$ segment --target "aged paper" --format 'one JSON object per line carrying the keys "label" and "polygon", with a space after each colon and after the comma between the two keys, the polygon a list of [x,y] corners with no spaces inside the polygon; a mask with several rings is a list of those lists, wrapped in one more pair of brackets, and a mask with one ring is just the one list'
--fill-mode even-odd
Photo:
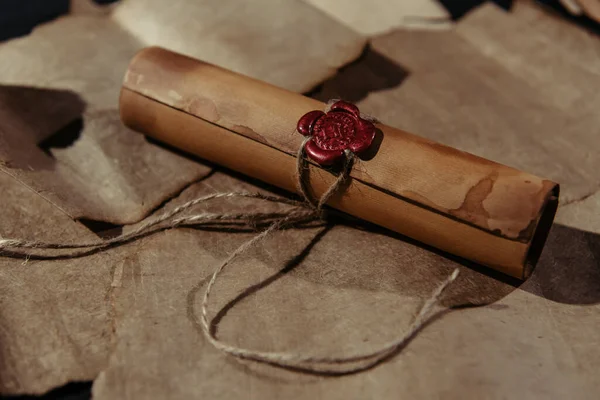
{"label": "aged paper", "polygon": [[[364,373],[342,377],[311,376],[235,360],[220,353],[205,341],[198,324],[201,297],[212,268],[255,233],[241,230],[218,231],[189,228],[163,231],[140,240],[83,257],[46,260],[6,254],[0,260],[0,394],[42,393],[71,381],[92,381],[95,399],[162,398],[346,399],[447,398],[593,398],[599,389],[600,337],[600,237],[597,163],[598,145],[591,90],[598,81],[594,64],[597,42],[581,35],[577,28],[518,4],[511,20],[498,9],[480,8],[462,22],[455,33],[396,31],[373,39],[361,58],[326,81],[311,94],[324,99],[341,95],[387,123],[561,182],[568,205],[560,211],[537,269],[527,283],[514,282],[371,226],[337,219],[334,225],[279,232],[235,262],[217,285],[210,312],[219,314],[218,335],[226,341],[253,349],[327,355],[373,349],[401,334],[422,301],[457,265],[462,274],[443,299],[443,305],[494,303],[482,308],[463,308],[442,314],[392,359]],[[178,46],[185,52],[296,90],[308,90],[358,55],[364,40],[348,28],[299,1],[286,10],[283,1],[257,15],[234,2],[221,2],[230,13],[211,14],[208,2],[162,8],[162,2],[131,0],[110,9],[86,11],[41,26],[29,36],[0,44],[0,75],[0,187],[2,194],[0,237],[76,242],[135,229],[136,225],[120,226],[170,209],[201,194],[235,190],[270,190],[165,148],[119,125],[116,107],[120,83],[129,58],[146,43]],[[191,211],[272,210],[258,201],[208,203]],[[539,36],[529,37],[534,24],[553,40],[525,66],[526,55],[537,50]],[[555,84],[549,71],[536,75],[534,65],[555,65],[561,81]],[[97,227],[72,218],[86,218],[116,224]],[[65,144],[55,140],[64,128],[75,133]],[[589,61],[579,66],[562,58],[579,55]],[[212,17],[229,30],[208,29]],[[148,24],[159,24],[160,35],[154,37]]]}
{"label": "aged paper", "polygon": [[402,0],[355,0],[350,2],[342,0],[303,0],[331,17],[363,35],[371,36],[384,33],[401,28],[438,30],[443,29],[449,29],[454,25],[448,12],[439,2],[431,0],[410,1]]}
{"label": "aged paper", "polygon": [[120,3],[111,18],[146,45],[158,45],[294,91],[303,92],[310,90],[325,78],[334,74],[337,68],[359,56],[365,43],[365,39],[352,30],[301,1],[282,1],[260,0],[247,1],[225,0],[217,1],[203,0],[197,1],[130,0]]}

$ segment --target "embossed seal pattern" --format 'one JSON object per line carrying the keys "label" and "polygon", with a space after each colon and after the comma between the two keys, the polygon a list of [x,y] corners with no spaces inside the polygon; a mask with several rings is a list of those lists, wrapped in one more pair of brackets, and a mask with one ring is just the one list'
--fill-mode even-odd
{"label": "embossed seal pattern", "polygon": [[309,112],[300,118],[297,125],[298,132],[312,138],[305,143],[306,154],[317,163],[324,166],[332,165],[343,159],[345,151],[350,151],[357,155],[365,152],[371,145],[376,133],[376,129],[372,122],[361,117],[358,107],[348,102],[338,101],[332,105],[327,113],[318,110]]}

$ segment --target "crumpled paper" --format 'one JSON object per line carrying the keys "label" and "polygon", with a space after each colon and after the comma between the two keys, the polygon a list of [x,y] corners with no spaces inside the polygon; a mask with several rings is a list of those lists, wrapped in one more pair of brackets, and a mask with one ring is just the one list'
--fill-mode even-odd
{"label": "crumpled paper", "polygon": [[316,9],[300,1],[286,1],[256,0],[249,2],[241,2],[234,0],[221,0],[217,2],[208,0],[185,1],[139,0],[127,0],[114,10],[111,18],[146,45],[158,45],[294,91],[303,92],[311,89],[325,78],[334,74],[337,68],[359,56],[366,40],[348,27],[324,15]]}
{"label": "crumpled paper", "polygon": [[[2,129],[2,169],[39,193],[73,218],[98,220],[114,224],[132,223],[140,220],[169,196],[174,194],[184,186],[207,173],[208,169],[167,152],[158,152],[147,146],[145,139],[125,135],[116,110],[121,83],[129,61],[138,50],[149,45],[161,45],[294,90],[307,90],[335,72],[336,68],[358,56],[364,44],[364,38],[301,2],[288,2],[240,7],[236,1],[227,6],[222,2],[173,2],[130,0],[114,7],[102,8],[80,1],[73,3],[74,14],[36,28],[31,35],[0,44],[0,58],[12,61],[0,65],[0,84],[8,86],[0,92],[5,108],[16,107],[16,111],[8,110],[2,123],[10,125],[15,132]],[[53,148],[44,154],[37,147],[70,122],[74,137],[72,142],[81,149],[65,152]],[[312,37],[316,43],[298,52],[283,51],[294,41],[301,46]],[[19,139],[17,131],[24,131],[36,137],[26,142]],[[38,108],[43,110],[32,119],[30,114]],[[82,140],[74,141],[82,129]],[[16,97],[19,104],[11,105]]]}
{"label": "crumpled paper", "polygon": [[[0,171],[40,196],[62,212],[73,218],[119,225],[137,222],[162,203],[166,196],[175,195],[192,181],[199,179],[210,172],[210,168],[196,163],[181,155],[156,148],[140,135],[132,134],[121,122],[117,110],[91,111],[83,115],[85,104],[79,96],[70,91],[14,86],[0,86]],[[58,130],[60,135],[54,136]]]}
{"label": "crumpled paper", "polygon": [[[571,204],[552,230],[538,266],[527,283],[516,282],[367,224],[340,220],[331,225],[280,231],[233,263],[216,287],[209,312],[219,313],[218,335],[226,341],[253,349],[331,355],[373,349],[400,335],[423,300],[458,265],[462,273],[442,299],[444,306],[494,303],[482,308],[464,308],[446,312],[417,335],[400,354],[364,373],[336,378],[306,375],[232,359],[207,344],[200,330],[198,309],[207,280],[218,263],[255,233],[244,230],[215,231],[190,228],[161,231],[140,240],[82,257],[42,260],[15,255],[0,258],[0,393],[41,393],[70,381],[94,380],[93,398],[399,398],[471,398],[485,393],[489,398],[592,398],[600,386],[595,366],[600,362],[600,336],[595,328],[600,321],[600,232],[578,230],[597,213],[595,162],[583,156],[599,148],[593,141],[593,114],[574,126],[554,89],[512,71],[481,45],[465,39],[465,29],[484,29],[477,18],[486,17],[513,26],[501,11],[487,7],[463,21],[455,33],[398,31],[374,39],[361,58],[311,92],[314,97],[344,96],[385,122],[560,181]],[[93,240],[119,231],[121,226],[84,224],[65,211],[70,201],[80,207],[80,214],[109,223],[109,216],[129,215],[131,219],[168,210],[200,195],[219,191],[272,189],[166,149],[119,125],[115,108],[120,81],[129,58],[143,41],[108,16],[114,9],[67,17],[39,28],[31,36],[0,44],[0,56],[10,55],[15,62],[0,65],[0,137],[2,208],[0,236],[71,242]],[[578,29],[540,14],[534,18],[555,39],[547,62],[563,56]],[[230,200],[198,206],[195,211],[270,210],[272,206],[252,200]],[[517,59],[527,46],[496,36],[491,46]],[[305,88],[327,77],[333,69],[325,63],[306,75]],[[67,143],[57,142],[57,129],[76,128],[82,111],[83,130]],[[300,60],[305,44],[299,39],[278,57]],[[581,39],[573,53],[592,56],[597,42]],[[183,11],[186,20],[201,21],[203,7],[192,5]],[[247,53],[255,71],[269,71],[273,64]],[[519,6],[511,17],[526,26],[533,13]],[[295,87],[305,75],[290,73],[288,87]],[[585,142],[568,141],[562,124]],[[284,34],[302,37],[303,27],[293,26]],[[136,19],[153,13],[148,7],[134,15]],[[238,14],[233,20],[242,30],[246,28]],[[129,11],[145,3],[130,0]],[[302,4],[297,13],[315,14]],[[29,170],[23,160],[40,161]],[[586,88],[573,87],[571,93],[585,93]],[[166,37],[180,31],[168,26]],[[26,109],[36,99],[42,106]],[[323,16],[319,23],[336,24]],[[95,40],[109,34],[113,41]],[[89,60],[72,66],[70,60]],[[25,101],[11,103],[17,94]],[[42,186],[54,182],[55,189]]]}

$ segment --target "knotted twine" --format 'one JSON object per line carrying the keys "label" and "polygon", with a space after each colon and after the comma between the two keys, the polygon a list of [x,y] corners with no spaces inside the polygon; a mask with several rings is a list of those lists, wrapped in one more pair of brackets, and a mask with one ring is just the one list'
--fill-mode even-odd
{"label": "knotted twine", "polygon": [[[267,228],[242,244],[223,261],[213,272],[205,290],[201,306],[201,325],[205,338],[218,350],[240,359],[250,360],[282,368],[311,373],[340,375],[363,371],[374,366],[398,352],[437,314],[436,307],[443,292],[457,277],[459,272],[458,268],[436,288],[423,304],[406,330],[395,339],[382,345],[379,349],[342,356],[321,356],[297,354],[290,352],[269,352],[243,348],[228,343],[217,337],[213,321],[208,312],[208,307],[212,290],[220,275],[235,259],[278,230],[296,227],[315,221],[323,221],[327,218],[324,206],[349,178],[355,158],[352,152],[346,150],[343,166],[335,181],[318,200],[309,194],[307,174],[308,169],[304,146],[310,137],[303,141],[297,155],[297,166],[298,188],[305,201],[300,201],[250,192],[231,192],[215,193],[194,199],[140,225],[132,231],[107,240],[78,243],[54,243],[17,239],[0,239],[0,251],[7,250],[14,254],[41,259],[50,259],[58,256],[39,254],[35,250],[43,249],[65,249],[72,250],[83,249],[83,251],[68,254],[67,257],[77,257],[142,238],[149,234],[162,230],[193,225],[208,225],[218,223],[236,223],[248,227],[255,227],[257,222],[269,224]],[[225,198],[251,198],[292,206],[285,212],[257,213],[202,213],[180,217],[181,213],[197,205],[213,200]],[[13,249],[31,249],[28,251],[15,253]]]}

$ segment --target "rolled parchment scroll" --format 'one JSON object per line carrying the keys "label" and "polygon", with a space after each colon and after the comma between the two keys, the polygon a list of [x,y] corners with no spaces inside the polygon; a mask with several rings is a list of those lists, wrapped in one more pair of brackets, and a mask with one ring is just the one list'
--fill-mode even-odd
{"label": "rolled parchment scroll", "polygon": [[[557,208],[559,187],[556,183],[431,141],[377,122],[378,138],[371,154],[354,165],[348,185],[328,202],[330,206],[442,250],[522,279],[529,275],[541,252]],[[126,74],[120,99],[121,118],[126,125],[147,135],[205,159],[292,192],[297,192],[296,155],[304,137],[296,131],[297,121],[307,112],[326,108],[323,103],[219,67],[156,47],[143,50],[134,57]],[[335,181],[334,173],[311,162],[308,185],[317,197]]]}

